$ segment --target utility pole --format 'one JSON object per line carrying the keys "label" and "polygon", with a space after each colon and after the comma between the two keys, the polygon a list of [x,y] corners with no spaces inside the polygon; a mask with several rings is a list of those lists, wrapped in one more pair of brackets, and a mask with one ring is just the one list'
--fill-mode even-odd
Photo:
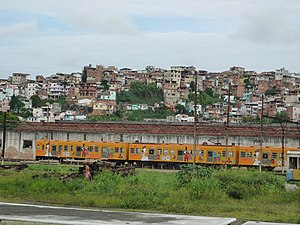
{"label": "utility pole", "polygon": [[1,159],[2,161],[1,163],[3,166],[4,162],[5,151],[6,143],[6,124],[7,112],[4,112],[3,125],[3,139],[2,137],[3,143],[2,150]]}
{"label": "utility pole", "polygon": [[195,78],[194,76],[194,127],[193,131],[194,137],[194,143],[193,160],[193,165],[195,168],[196,160],[196,128],[198,120],[197,113],[197,81],[198,83],[197,78],[197,71],[195,71],[194,74]]}
{"label": "utility pole", "polygon": [[[282,147],[281,160],[282,173],[284,173],[284,149],[285,141],[284,137],[285,133],[284,129],[283,120],[281,120],[281,123],[280,123],[282,131],[282,141],[281,139],[282,143]],[[282,117],[283,117],[282,113],[281,116]]]}
{"label": "utility pole", "polygon": [[225,140],[226,144],[225,157],[225,171],[227,171],[227,167],[228,155],[228,133],[229,121],[229,117],[230,101],[230,93],[231,85],[229,82],[228,94],[227,109],[227,117],[225,129],[226,134],[226,138]]}
{"label": "utility pole", "polygon": [[264,94],[262,94],[262,106],[261,111],[260,126],[260,144],[259,159],[260,157],[259,166],[259,170],[261,173],[262,169],[262,155],[263,149],[262,151],[263,139],[263,117],[264,101]]}

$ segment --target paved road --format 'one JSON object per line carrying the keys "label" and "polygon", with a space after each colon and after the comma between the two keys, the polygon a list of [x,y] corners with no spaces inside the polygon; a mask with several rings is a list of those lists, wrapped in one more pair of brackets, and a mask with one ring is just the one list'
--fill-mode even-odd
{"label": "paved road", "polygon": [[115,211],[103,210],[57,207],[40,205],[18,204],[0,202],[0,220],[2,220],[2,224],[13,224],[13,221],[20,221],[25,224],[36,224],[40,223],[45,224],[67,224],[78,225],[76,224],[85,225],[115,225],[126,224],[130,225],[145,224],[149,225],[153,224],[166,225],[208,225],[227,225],[237,220],[234,218],[202,217],[194,216],[174,215],[162,214],[142,213]]}

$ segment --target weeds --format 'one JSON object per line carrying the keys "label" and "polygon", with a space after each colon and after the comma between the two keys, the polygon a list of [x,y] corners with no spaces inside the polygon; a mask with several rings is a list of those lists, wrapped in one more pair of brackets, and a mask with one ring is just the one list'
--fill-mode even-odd
{"label": "weeds", "polygon": [[[145,171],[140,171],[134,176],[123,177],[108,171],[97,174],[92,181],[88,182],[83,177],[65,181],[50,176],[52,173],[71,172],[69,167],[55,168],[47,166],[39,167],[35,165],[21,172],[5,171],[0,171],[0,201],[35,201],[54,204],[90,207],[113,208],[121,208],[184,214],[189,214],[207,216],[216,216],[235,217],[242,220],[257,220],[275,222],[295,223],[299,222],[300,211],[299,207],[300,197],[300,189],[293,192],[287,192],[283,189],[284,177],[278,177],[270,173],[253,171],[232,170],[224,171],[209,167],[196,167],[188,166],[182,167],[182,170],[176,173],[169,173]],[[32,175],[44,174],[46,171],[49,176],[42,176],[32,179]]]}

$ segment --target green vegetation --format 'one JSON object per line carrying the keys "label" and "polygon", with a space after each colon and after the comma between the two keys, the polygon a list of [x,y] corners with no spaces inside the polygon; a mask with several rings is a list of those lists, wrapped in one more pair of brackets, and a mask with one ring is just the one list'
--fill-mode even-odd
{"label": "green vegetation", "polygon": [[159,211],[165,213],[188,214],[194,215],[234,217],[240,220],[246,220],[294,223],[300,222],[300,210],[299,206],[300,196],[300,189],[289,192],[284,190],[284,177],[265,172],[238,170],[223,171],[210,168],[186,166],[179,172],[157,172],[138,170],[137,175],[125,177],[109,172],[103,172],[95,176],[91,182],[85,181],[84,177],[63,181],[51,176],[39,176],[33,180],[33,175],[48,173],[48,174],[67,173],[70,169],[66,166],[46,166],[30,165],[27,169],[21,172],[17,172],[0,170],[0,201],[28,202],[29,201],[86,207],[119,208],[134,210]]}
{"label": "green vegetation", "polygon": [[265,95],[275,95],[279,94],[279,89],[278,91],[277,87],[272,87],[274,88],[265,91]]}
{"label": "green vegetation", "polygon": [[172,115],[172,112],[168,111],[166,107],[162,106],[163,107],[155,108],[154,110],[150,109],[146,110],[140,110],[126,111],[128,112],[118,110],[115,114],[108,116],[87,116],[88,120],[93,121],[140,121],[144,121],[144,119],[154,118],[163,119],[170,115]]}
{"label": "green vegetation", "polygon": [[[15,127],[20,124],[20,122],[19,118],[15,115],[14,115],[11,113],[7,113],[6,118],[6,122],[7,120],[6,126],[10,128],[13,127]],[[0,112],[0,126],[3,127],[4,119],[4,112]]]}
{"label": "green vegetation", "polygon": [[155,84],[149,84],[149,85],[142,83],[135,82],[131,84],[130,89],[129,91],[122,91],[119,93],[117,93],[117,102],[127,102],[133,104],[144,104],[153,105],[154,103],[158,103],[164,100],[163,98],[163,94],[162,89],[158,88],[157,88]]}
{"label": "green vegetation", "polygon": [[[211,88],[207,88],[204,92],[201,92],[197,94],[197,102],[203,106],[205,107],[205,106],[218,102],[220,102],[219,96],[213,92]],[[190,93],[188,96],[188,97],[190,101],[194,101],[194,97],[195,95],[194,93]]]}
{"label": "green vegetation", "polygon": [[283,111],[284,112],[277,112],[275,116],[275,118],[273,118],[272,122],[275,123],[281,123],[290,121],[290,119],[288,113]]}

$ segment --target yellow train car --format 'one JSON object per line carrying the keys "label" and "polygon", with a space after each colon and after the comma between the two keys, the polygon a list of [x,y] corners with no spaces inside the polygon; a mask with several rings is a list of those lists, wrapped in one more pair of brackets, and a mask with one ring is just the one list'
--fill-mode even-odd
{"label": "yellow train car", "polygon": [[[276,167],[281,166],[281,159],[282,161],[281,154],[281,149],[277,147],[271,147],[267,146],[262,148],[262,152],[259,146],[241,146],[239,150],[239,166],[260,166],[260,165],[264,167]],[[261,156],[259,155],[262,154]]]}
{"label": "yellow train car", "polygon": [[258,156],[259,158],[259,150],[258,146],[239,146],[239,166],[259,166],[260,162]]}
{"label": "yellow train car", "polygon": [[154,162],[176,163],[181,162],[192,163],[193,161],[193,145],[173,144],[150,144],[132,143],[134,144],[129,144],[129,155],[128,159],[131,161],[139,161],[143,162],[147,161]]}
{"label": "yellow train car", "polygon": [[48,149],[50,149],[50,146],[46,144],[48,144],[48,140],[37,140],[36,143],[36,159],[40,159],[44,157],[47,157],[48,155]]}
{"label": "yellow train car", "polygon": [[204,145],[200,146],[197,146],[197,154],[196,163],[201,163],[213,165],[222,165],[226,163],[229,165],[237,165],[238,163],[238,148],[235,146],[227,146],[227,157],[226,154],[226,146],[214,145]]}
{"label": "yellow train car", "polygon": [[[97,159],[121,162],[127,161],[148,164],[145,162],[154,163],[161,163],[161,165],[170,163],[177,164],[192,163],[214,165],[223,165],[225,164],[235,166],[260,166],[260,162],[263,167],[273,168],[282,166],[282,149],[279,147],[263,147],[261,155],[259,146],[228,146],[226,151],[226,146],[212,145],[197,145],[195,159],[194,158],[194,145],[190,144],[154,144],[134,143],[112,142],[82,141],[66,140],[36,140],[36,159],[47,158],[56,158],[61,160],[66,159]],[[287,151],[300,151],[300,147],[296,148],[292,148],[284,147],[284,166],[286,163],[286,155]]]}
{"label": "yellow train car", "polygon": [[[241,146],[239,150],[239,166],[259,166],[261,162],[261,167],[268,167],[273,168],[278,167],[282,167],[282,148],[280,147],[274,147],[266,146],[262,148],[262,152],[260,152],[260,147],[258,146]],[[284,166],[286,163],[286,154],[288,150],[300,150],[300,148],[295,148],[285,147],[284,150]],[[259,155],[262,154],[261,156]]]}
{"label": "yellow train car", "polygon": [[[128,159],[131,161],[148,161],[155,162],[178,163],[194,163],[194,145],[176,144],[144,144],[137,143],[133,144],[129,144],[129,155]],[[221,165],[226,163],[230,165],[236,165],[238,162],[238,149],[234,146],[228,146],[226,158],[226,146],[206,146],[196,145],[196,156],[195,163],[200,164],[208,164]]]}
{"label": "yellow train car", "polygon": [[300,151],[295,149],[291,150],[288,150],[287,153],[287,167],[286,180],[289,181],[293,180],[298,181],[300,181]]}
{"label": "yellow train car", "polygon": [[97,142],[97,147],[98,145],[100,152],[101,150],[101,160],[114,160],[124,161],[128,160],[128,143],[118,142]]}

